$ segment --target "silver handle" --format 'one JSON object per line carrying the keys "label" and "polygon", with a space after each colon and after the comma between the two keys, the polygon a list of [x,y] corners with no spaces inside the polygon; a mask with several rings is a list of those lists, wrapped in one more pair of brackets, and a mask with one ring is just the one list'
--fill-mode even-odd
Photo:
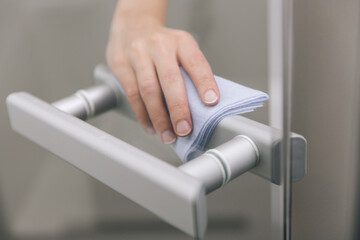
{"label": "silver handle", "polygon": [[[209,149],[201,156],[177,168],[114,137],[79,119],[84,120],[108,110],[116,107],[123,113],[133,119],[131,111],[119,87],[107,68],[100,66],[95,70],[95,78],[98,85],[78,92],[71,96],[58,101],[51,105],[27,93],[21,92],[12,94],[6,98],[11,125],[14,130],[46,149],[62,158],[160,217],[171,224],[192,236],[200,238],[205,234],[207,220],[205,194],[214,190],[245,172],[251,169],[255,173],[277,184],[276,170],[278,162],[276,153],[279,145],[279,134],[276,130],[264,125],[242,117],[232,117],[225,119],[220,123],[207,147]],[[300,135],[294,135],[295,147],[293,158],[296,164],[295,178],[302,178],[305,173],[305,158],[306,142]]]}
{"label": "silver handle", "polygon": [[[279,151],[282,134],[280,130],[246,118],[241,116],[232,116],[224,119],[219,123],[205,149],[214,148],[230,140],[239,135],[243,135],[251,138],[258,148],[261,161],[251,172],[260,176],[276,184],[280,184],[280,158]],[[94,80],[96,85],[84,90],[80,90],[72,96],[58,101],[53,104],[58,108],[82,119],[87,119],[104,111],[111,109],[115,106],[119,113],[135,120],[135,118],[125,96],[120,89],[116,79],[113,76],[110,70],[105,65],[98,65],[94,71]],[[306,175],[306,141],[304,137],[295,133],[291,133],[292,181],[299,181]]]}

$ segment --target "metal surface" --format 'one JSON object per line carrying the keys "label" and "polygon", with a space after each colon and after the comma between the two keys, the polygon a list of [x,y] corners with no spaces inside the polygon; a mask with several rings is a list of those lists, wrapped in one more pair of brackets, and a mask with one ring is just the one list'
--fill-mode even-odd
{"label": "metal surface", "polygon": [[[259,164],[250,171],[276,184],[280,184],[280,146],[282,133],[279,129],[268,126],[241,116],[232,116],[224,119],[218,124],[209,142],[206,147],[206,150],[216,147],[226,142],[239,135],[244,135],[250,137],[258,147],[260,158]],[[299,181],[306,175],[306,139],[300,135],[291,132],[291,161],[293,162],[292,173],[292,181]],[[104,84],[105,83],[111,85],[116,94],[121,94],[120,98],[122,99],[121,103],[116,107],[117,111],[123,115],[135,120],[135,118],[127,101],[120,89],[117,81],[107,67],[103,65],[98,65],[94,71],[94,75],[95,83],[100,84]]]}
{"label": "metal surface", "polygon": [[[218,146],[229,141],[238,135],[242,135],[250,137],[258,149],[260,158],[259,164],[251,171],[256,174],[267,179],[276,184],[280,184],[280,154],[281,132],[280,130],[240,116],[232,116],[224,119],[219,123],[206,147],[207,150]],[[107,67],[100,65],[95,68],[95,77],[97,85],[80,91],[83,93],[80,98],[77,93],[72,96],[63,99],[52,104],[62,110],[82,119],[86,119],[92,116],[86,106],[92,105],[96,114],[112,108],[116,102],[116,110],[123,115],[135,120],[135,118],[125,97],[119,87],[117,81],[110,72]],[[291,158],[293,163],[292,172],[292,181],[299,181],[306,175],[306,140],[299,134],[291,133]]]}
{"label": "metal surface", "polygon": [[182,165],[179,169],[200,180],[205,184],[207,194],[251,169],[255,167],[259,159],[259,155],[257,147],[249,137],[239,135],[231,140],[213,149],[211,149],[197,158]]}
{"label": "metal surface", "polygon": [[219,159],[224,167],[225,172],[226,176],[225,182],[229,182],[242,174],[256,166],[259,161],[259,152],[255,143],[248,137],[243,135],[239,135],[233,139],[213,149],[208,150],[206,153],[214,156]]}
{"label": "metal surface", "polygon": [[[13,93],[7,99],[10,121],[13,129],[27,138],[67,161],[120,193],[154,213],[171,224],[194,237],[203,237],[206,227],[206,208],[205,191],[209,193],[254,167],[259,161],[259,152],[255,143],[248,136],[238,136],[216,148],[208,150],[205,154],[177,168],[146,153],[76,118],[80,111],[70,106],[73,98],[77,107],[81,98],[85,109],[86,103],[92,110],[87,110],[85,118],[96,114],[106,109],[108,105],[114,104],[114,97],[100,98],[101,94],[109,94],[104,85],[82,90],[82,97],[76,98],[70,97],[50,105],[27,93]],[[64,113],[67,109],[76,116]],[[55,106],[62,106],[57,110]]]}
{"label": "metal surface", "polygon": [[[203,237],[206,227],[206,207],[205,192],[209,193],[247,171],[253,168],[253,172],[277,184],[282,184],[281,166],[280,157],[281,135],[279,131],[259,123],[239,116],[229,117],[219,123],[209,143],[205,154],[179,167],[178,169],[76,118],[87,119],[115,107],[129,117],[133,118],[130,108],[116,80],[104,67],[98,67],[95,71],[95,78],[100,83],[93,87],[77,91],[74,95],[58,101],[50,105],[27,93],[14,93],[7,98],[7,102],[10,119],[13,129],[51,152],[66,160],[72,164],[160,217],[171,224],[194,237]],[[294,172],[295,180],[301,179],[305,175],[306,145],[305,139],[294,134],[292,138],[293,148],[292,161],[296,162]]]}
{"label": "metal surface", "polygon": [[283,62],[284,66],[283,71],[283,118],[281,154],[281,161],[280,168],[281,172],[280,177],[283,186],[284,210],[284,221],[283,240],[291,240],[291,232],[292,216],[291,212],[292,208],[292,172],[291,149],[291,145],[290,141],[291,135],[291,109],[292,99],[293,61],[293,0],[283,0],[283,41]]}
{"label": "metal surface", "polygon": [[174,226],[195,237],[203,237],[206,227],[206,209],[205,190],[203,184],[198,180],[180,171],[175,167],[148,154],[96,128],[81,120],[67,114],[31,95],[26,93],[13,93],[7,99],[8,110],[11,124],[13,129],[27,138],[60,157],[147,209]]}
{"label": "metal surface", "polygon": [[115,94],[115,90],[108,84],[99,84],[101,85],[94,86],[84,90],[78,90],[75,94],[68,97],[60,100],[53,103],[53,106],[80,119],[84,120],[113,108],[118,105],[118,100],[117,96],[120,94]]}
{"label": "metal surface", "polygon": [[[225,142],[237,135],[244,135],[250,137],[258,147],[260,158],[259,164],[251,170],[251,172],[267,179],[276,184],[280,184],[280,147],[281,133],[279,130],[246,118],[241,116],[235,116],[231,117],[228,117],[224,119],[219,123],[214,132],[211,139],[205,148],[212,148],[222,142]],[[292,181],[300,181],[306,174],[306,142],[305,138],[298,134],[292,133],[291,136],[291,146],[293,167],[292,170]]]}
{"label": "metal surface", "polygon": [[[269,0],[267,3],[268,15],[267,13],[268,19],[268,69],[269,75],[268,80],[270,100],[269,101],[269,122],[270,126],[281,130],[283,126],[283,73],[283,4],[283,0]],[[279,185],[280,183],[280,173],[281,169],[280,162],[280,143],[277,148],[276,153],[279,159],[278,163],[278,167],[273,170],[276,171],[278,181],[278,185],[271,185],[271,218],[272,234],[271,239],[276,239],[283,240],[284,226],[284,196],[283,187]],[[281,140],[281,135],[276,138]]]}
{"label": "metal surface", "polygon": [[[260,160],[258,165],[250,171],[269,180],[274,183],[279,185],[281,177],[280,148],[282,136],[282,131],[276,128],[273,128],[255,121],[239,116],[232,116],[224,119],[219,123],[206,147],[206,150],[216,147],[230,140],[239,135],[249,136],[257,147],[259,152]],[[94,71],[94,77],[95,81],[98,85],[81,91],[83,96],[80,99],[77,94],[59,101],[53,104],[66,112],[72,113],[73,106],[67,99],[77,98],[76,106],[83,106],[83,110],[76,109],[77,112],[90,112],[86,109],[85,105],[101,106],[101,110],[111,109],[117,102],[116,110],[123,115],[135,120],[135,118],[127,101],[117,81],[106,66],[102,65],[98,65]],[[299,181],[306,175],[306,141],[304,137],[295,133],[291,133],[290,143],[291,147],[292,176],[291,177],[292,181]],[[80,105],[78,100],[81,99],[82,103]],[[84,117],[89,117],[93,114],[89,114]],[[101,112],[95,108],[95,112]]]}
{"label": "metal surface", "polygon": [[[206,150],[216,147],[230,140],[236,136],[240,135],[249,136],[258,148],[260,159],[259,164],[251,171],[256,174],[267,179],[276,184],[280,184],[280,148],[282,133],[279,129],[270,127],[264,124],[239,116],[232,116],[224,119],[219,123],[206,147]],[[96,112],[96,114],[112,108],[116,102],[116,110],[123,115],[135,121],[135,117],[117,81],[106,66],[102,65],[98,65],[94,71],[95,86],[81,91],[81,98],[77,92],[72,96],[56,102],[53,105],[82,119],[86,119],[94,114],[90,112]],[[305,138],[292,132],[290,142],[291,146],[292,176],[292,181],[299,181],[306,175],[306,142]],[[74,100],[74,107],[69,100]]]}
{"label": "metal surface", "polygon": [[[292,55],[293,47],[292,43],[293,25],[293,4],[292,0],[270,0],[268,3],[268,23],[269,31],[268,58],[269,62],[268,66],[269,76],[270,96],[274,99],[270,101],[270,125],[281,130],[281,134],[279,140],[279,145],[277,149],[279,163],[277,168],[275,169],[279,186],[272,186],[272,238],[275,239],[287,240],[291,239],[291,191],[293,181],[298,178],[294,170],[298,167],[299,162],[293,161],[294,155],[298,154],[303,155],[295,148],[303,144],[298,140],[293,141],[291,131],[291,95],[292,73]],[[306,162],[302,165],[306,170]]]}

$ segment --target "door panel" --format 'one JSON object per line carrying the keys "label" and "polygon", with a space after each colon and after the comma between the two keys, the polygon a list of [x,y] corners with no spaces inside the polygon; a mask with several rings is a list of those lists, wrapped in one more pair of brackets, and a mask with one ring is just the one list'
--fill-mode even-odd
{"label": "door panel", "polygon": [[[359,2],[355,0],[343,1],[295,1],[294,94],[293,126],[295,131],[309,138],[309,173],[305,180],[294,184],[293,239],[352,239],[357,222],[353,220],[357,203],[354,196],[358,193],[358,118],[358,80],[356,76],[359,20]],[[0,229],[4,226],[11,235],[22,238],[103,239],[191,239],[124,197],[10,131],[5,105],[2,100],[0,109],[1,153],[0,168],[1,212]],[[0,2],[0,71],[1,85],[0,92],[2,99],[12,92],[22,90],[30,92],[49,102],[62,98],[76,90],[92,84],[91,72],[97,63],[103,62],[109,26],[115,2],[79,1],[64,4],[60,1],[5,1]],[[269,79],[269,34],[267,2],[258,0],[234,1],[169,1],[167,26],[188,30],[195,36],[216,74],[254,88],[270,93],[272,98],[277,96]],[[247,173],[207,197],[209,224],[205,239],[269,239],[274,226],[273,212],[274,192],[270,182],[251,173]],[[163,146],[157,139],[145,135],[136,124],[115,113],[110,112],[89,121],[94,125],[129,143],[176,166],[181,163],[169,147]],[[269,125],[272,109],[267,106],[244,116]]]}

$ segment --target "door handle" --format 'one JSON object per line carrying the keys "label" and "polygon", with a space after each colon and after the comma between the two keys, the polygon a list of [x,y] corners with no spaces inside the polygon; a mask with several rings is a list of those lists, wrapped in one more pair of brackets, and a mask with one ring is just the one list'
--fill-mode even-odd
{"label": "door handle", "polygon": [[[270,181],[275,184],[280,184],[280,149],[282,134],[281,130],[269,126],[241,116],[231,116],[225,118],[219,122],[213,133],[211,138],[205,148],[206,149],[213,148],[228,141],[236,136],[241,135],[247,136],[253,140],[258,148],[260,157],[260,162],[256,167],[250,170],[253,173]],[[111,86],[117,97],[116,110],[121,114],[131,119],[136,120],[133,114],[130,106],[126,100],[125,95],[119,87],[119,83],[114,77],[108,67],[100,64],[94,68],[94,81],[98,86],[102,85]],[[304,137],[295,133],[291,133],[291,140],[290,138],[291,148],[292,178],[292,182],[300,181],[306,175],[307,167],[307,143]],[[56,103],[58,107],[64,109],[67,113],[71,106],[61,100]],[[102,95],[110,96],[110,94],[106,93]],[[95,105],[98,99],[92,104]]]}
{"label": "door handle", "polygon": [[[267,126],[239,116],[229,117],[220,122],[207,146],[207,151],[197,158],[178,167],[172,165],[134,147],[83,121],[108,110],[116,108],[123,114],[129,117],[134,118],[130,108],[116,81],[107,68],[103,66],[97,66],[94,73],[96,85],[87,89],[78,91],[73,95],[51,104],[45,102],[29,93],[19,92],[10,94],[6,99],[11,126],[17,132],[107,185],[155,214],[172,225],[196,238],[202,238],[206,230],[207,221],[206,202],[205,195],[211,192],[245,172],[250,170],[254,173],[267,179],[276,184],[279,180],[276,171],[280,168],[278,151],[280,144],[280,132]],[[291,139],[292,145],[293,180],[298,180],[305,176],[306,168],[306,141],[301,135],[293,134]]]}

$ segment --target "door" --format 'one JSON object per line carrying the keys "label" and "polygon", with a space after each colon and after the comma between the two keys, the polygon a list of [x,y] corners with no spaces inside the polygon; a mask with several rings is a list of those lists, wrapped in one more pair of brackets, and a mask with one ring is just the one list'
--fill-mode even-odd
{"label": "door", "polygon": [[[267,92],[271,100],[264,107],[244,116],[257,122],[280,129],[283,138],[282,157],[279,170],[281,180],[279,184],[275,184],[253,173],[246,173],[208,196],[207,201],[208,226],[205,239],[270,239],[290,239],[291,184],[289,166],[290,142],[286,140],[290,133],[291,65],[291,13],[290,1],[229,1],[225,4],[217,1],[170,1],[168,9],[168,26],[187,30],[194,35],[216,74],[248,86]],[[2,109],[2,151],[7,157],[1,161],[1,203],[4,209],[0,229],[6,229],[6,238],[41,239],[193,239],[186,234],[176,229],[126,198],[51,154],[37,147],[11,131],[4,105]],[[21,90],[29,92],[49,102],[60,99],[78,89],[93,85],[91,73],[96,64],[104,61],[104,49],[106,45],[108,29],[115,1],[100,3],[93,1],[66,3],[55,1],[35,1],[31,3],[15,3],[3,0],[0,17],[6,19],[0,23],[2,34],[3,57],[1,66],[5,87],[0,89],[3,99],[12,92]],[[154,138],[145,136],[137,124],[114,112],[109,112],[90,120],[91,124],[175,166],[180,165],[179,159],[170,148],[164,146]],[[301,213],[304,196],[311,187],[305,185],[295,185],[295,238],[302,239],[302,229],[306,229],[307,239],[311,239],[316,230],[306,225],[310,198],[305,203],[304,217]],[[318,13],[309,11],[312,6],[310,3],[295,5],[297,21],[304,21],[303,11],[314,17]],[[294,121],[296,126],[301,126],[303,116],[297,110]],[[316,5],[315,9],[322,9],[325,5],[333,10],[335,6],[324,3]],[[349,2],[343,10],[344,14],[357,4]],[[294,93],[301,91],[298,86],[304,83],[296,79]],[[356,18],[358,12],[353,12],[347,23]],[[294,49],[302,49],[303,45],[297,41]],[[307,57],[296,55],[295,59],[306,61]],[[295,94],[296,109],[302,109]],[[300,127],[296,131],[302,134],[304,129]],[[352,190],[358,185],[352,180]],[[22,66],[22,71],[18,71],[18,66]],[[284,18],[287,24],[282,26]],[[299,26],[308,26],[309,22]],[[352,61],[352,67],[357,65]]]}
{"label": "door", "polygon": [[[13,149],[5,150],[12,161],[5,163],[4,184],[4,204],[8,210],[10,231],[16,237],[41,237],[46,239],[50,236],[60,237],[64,234],[83,236],[93,231],[96,239],[109,237],[109,232],[120,238],[186,239],[190,237],[171,227],[137,205],[51,155],[39,149],[33,150],[31,145],[9,132],[8,134],[24,144],[18,147],[25,150],[21,153]],[[31,92],[48,101],[54,101],[75,90],[93,83],[89,74],[96,64],[103,61],[103,50],[106,43],[108,26],[114,3],[102,4],[91,2],[70,4],[60,3],[56,1],[48,2],[37,1],[31,4],[4,3],[14,14],[6,13],[2,16],[21,16],[20,21],[10,21],[14,26],[2,28],[9,32],[6,44],[12,49],[17,48],[19,52],[9,51],[7,56],[14,56],[14,63],[5,71],[11,79],[18,79],[10,84],[19,86],[8,89],[6,95],[17,89]],[[214,69],[215,73],[243,84],[269,93],[275,96],[282,94],[281,89],[275,89],[276,93],[270,93],[272,82],[268,82],[268,41],[267,37],[268,21],[268,6],[262,1],[231,2],[227,6],[216,2],[186,2],[182,3],[173,1],[169,3],[168,26],[186,29],[195,36]],[[240,236],[247,239],[267,238],[271,234],[272,224],[271,199],[272,183],[256,175],[248,173],[208,197],[208,205],[209,225],[206,237],[216,239],[223,237],[236,239]],[[179,165],[179,160],[171,150],[152,138],[145,136],[135,123],[129,121],[114,113],[108,113],[90,121],[96,126],[127,142],[175,165]],[[265,107],[247,115],[246,117],[269,125],[270,103]],[[93,22],[99,33],[93,38],[89,39],[93,26],[88,22]],[[31,162],[23,162],[24,157],[29,155],[28,148],[30,152],[34,151]],[[14,70],[16,64],[24,65],[25,71],[19,72]],[[12,174],[7,173],[19,171],[24,180],[19,179]],[[19,189],[21,196],[11,193],[11,189]],[[16,45],[13,38],[25,40]],[[47,64],[55,58],[58,64]],[[80,65],[86,55],[86,65]],[[237,31],[230,25],[236,22]],[[21,79],[34,79],[25,83]],[[15,180],[15,185],[8,183]],[[202,14],[196,14],[201,10]]]}

